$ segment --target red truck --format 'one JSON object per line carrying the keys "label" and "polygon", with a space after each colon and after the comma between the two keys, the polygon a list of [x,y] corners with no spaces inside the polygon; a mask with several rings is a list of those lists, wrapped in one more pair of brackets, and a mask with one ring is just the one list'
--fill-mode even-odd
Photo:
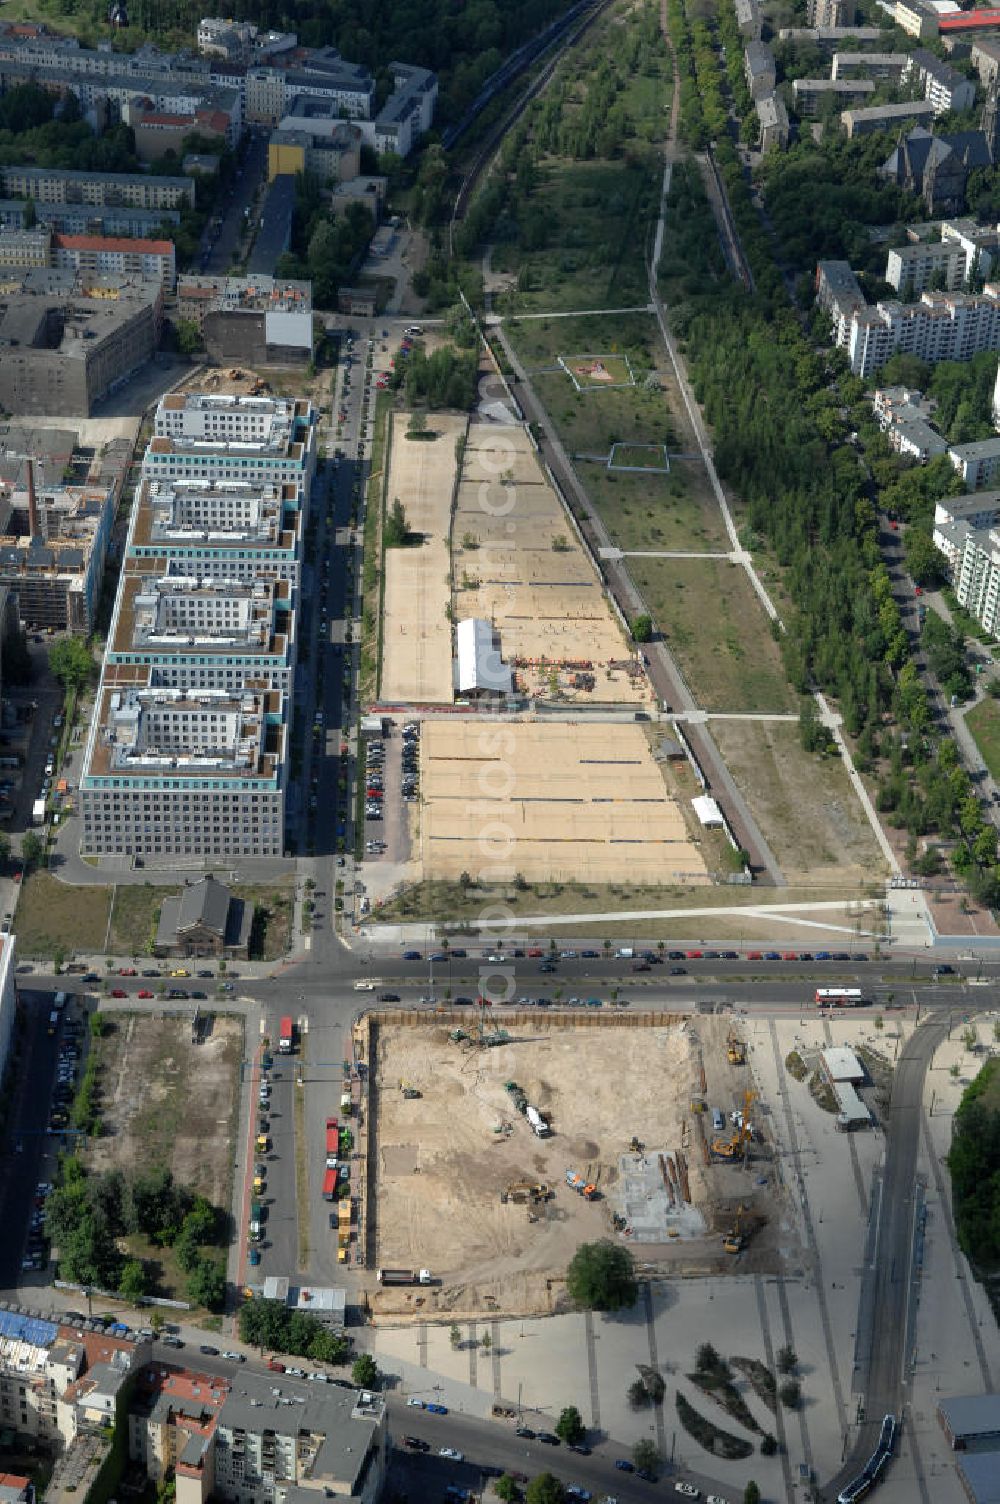
{"label": "red truck", "polygon": [[279,1027],[279,1052],[285,1054],[292,1053],[294,1046],[294,1028],[292,1016],[286,1016],[281,1019]]}

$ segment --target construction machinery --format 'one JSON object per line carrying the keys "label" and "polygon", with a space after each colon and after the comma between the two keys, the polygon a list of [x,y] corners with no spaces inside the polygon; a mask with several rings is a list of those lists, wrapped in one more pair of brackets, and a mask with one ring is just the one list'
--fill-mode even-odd
{"label": "construction machinery", "polygon": [[544,1203],[551,1197],[552,1193],[547,1184],[524,1181],[510,1183],[500,1191],[500,1200],[502,1204],[512,1203],[518,1205],[530,1204],[534,1205]]}
{"label": "construction machinery", "polygon": [[733,1226],[727,1231],[723,1238],[723,1247],[726,1252],[737,1256],[744,1248],[745,1240],[742,1228],[742,1217],[745,1209],[743,1203],[740,1203],[736,1212]]}
{"label": "construction machinery", "polygon": [[629,1152],[639,1155],[643,1154],[645,1148],[645,1144],[639,1140],[637,1136],[633,1135],[630,1142]]}
{"label": "construction machinery", "polygon": [[596,1185],[587,1181],[579,1172],[568,1168],[565,1172],[565,1179],[568,1186],[589,1201],[596,1199],[598,1192]]}
{"label": "construction machinery", "polygon": [[422,1093],[416,1088],[400,1080],[400,1088],[403,1098],[407,1100],[413,1100],[422,1098]]}
{"label": "construction machinery", "polygon": [[731,1030],[727,1040],[727,1055],[729,1063],[736,1065],[746,1065],[746,1046],[744,1041]]}
{"label": "construction machinery", "polygon": [[729,1159],[737,1158],[745,1152],[745,1147],[752,1139],[752,1126],[750,1120],[750,1110],[758,1094],[749,1088],[743,1095],[743,1110],[738,1116],[738,1121],[731,1137],[727,1139],[715,1138],[710,1145],[712,1154],[720,1158]]}

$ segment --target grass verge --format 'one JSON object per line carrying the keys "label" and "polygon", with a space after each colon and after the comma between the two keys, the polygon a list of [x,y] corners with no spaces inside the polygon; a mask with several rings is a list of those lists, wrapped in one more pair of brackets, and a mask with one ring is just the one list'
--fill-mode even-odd
{"label": "grass verge", "polygon": [[796,711],[798,703],[785,674],[778,645],[743,568],[722,559],[644,559],[630,559],[630,572],[670,650],[676,656],[690,688],[702,706],[715,711],[772,713]]}
{"label": "grass verge", "polygon": [[370,469],[368,479],[363,533],[362,600],[359,695],[363,699],[375,699],[380,675],[381,643],[382,592],[384,577],[381,542],[381,521],[389,436],[389,422],[393,400],[391,394],[384,392],[377,395]]}
{"label": "grass verge", "polygon": [[989,698],[982,701],[965,715],[965,722],[975,740],[980,753],[993,779],[1000,779],[1000,702]]}
{"label": "grass verge", "polygon": [[16,911],[16,930],[19,954],[26,957],[51,957],[55,952],[92,954],[104,951],[113,890],[99,886],[72,886],[59,881],[43,868],[32,871],[22,884]]}

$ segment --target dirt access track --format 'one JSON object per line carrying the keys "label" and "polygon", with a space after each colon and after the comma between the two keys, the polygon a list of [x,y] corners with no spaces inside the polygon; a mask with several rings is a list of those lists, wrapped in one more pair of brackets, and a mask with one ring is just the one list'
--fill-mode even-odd
{"label": "dirt access track", "polygon": [[239,1067],[243,1052],[243,1021],[235,1016],[213,1015],[210,1031],[200,1044],[193,1043],[191,1016],[109,1013],[112,1031],[91,1046],[99,1061],[99,1088],[104,1135],[87,1143],[87,1166],[96,1171],[116,1168],[134,1173],[159,1165],[170,1169],[178,1183],[206,1196],[215,1206],[229,1207],[233,1156],[232,1148],[238,1119],[239,1095]]}
{"label": "dirt access track", "polygon": [[[546,479],[524,428],[472,423],[469,428],[453,528],[454,620],[476,617],[492,621],[499,634],[502,659],[516,669],[518,686],[531,694],[574,702],[649,704],[653,693],[638,659],[629,657],[629,646],[605,596],[602,584],[558,497]],[[592,685],[573,682],[582,665],[591,665]]]}
{"label": "dirt access track", "polygon": [[386,503],[387,512],[397,498],[402,503],[412,536],[421,540],[409,546],[385,550],[381,695],[388,701],[420,704],[453,702],[452,639],[448,608],[451,594],[450,579],[449,529],[457,466],[456,443],[465,433],[467,418],[434,412],[428,421],[433,437],[407,438],[409,414],[400,413],[393,416]]}
{"label": "dirt access track", "polygon": [[[486,1028],[505,1022],[511,1041],[492,1048],[451,1040],[451,1021],[371,1022],[374,1041],[376,1262],[380,1267],[429,1268],[439,1283],[430,1288],[380,1288],[373,1297],[375,1314],[494,1311],[515,1314],[552,1311],[560,1303],[565,1268],[581,1242],[620,1235],[612,1227],[621,1159],[634,1135],[651,1148],[682,1152],[687,1163],[692,1234],[661,1245],[645,1242],[634,1250],[642,1262],[681,1258],[684,1270],[728,1272],[718,1236],[720,1197],[731,1198],[731,1175],[742,1197],[752,1200],[745,1171],[705,1164],[700,1123],[690,1111],[691,1096],[704,1088],[703,1059],[720,1100],[716,1061],[724,1061],[728,1019],[710,1017],[646,1024],[647,1014],[518,1015],[508,1021],[485,1014]],[[537,1138],[504,1087],[512,1079],[551,1122],[552,1136]],[[543,1183],[555,1193],[543,1203],[500,1199],[503,1191],[516,1182]],[[599,1198],[588,1202],[565,1183],[570,1168],[598,1186]],[[472,1036],[477,1019],[463,1009],[460,1026]],[[421,1092],[418,1098],[403,1097],[403,1085]]]}
{"label": "dirt access track", "polygon": [[522,874],[529,882],[556,881],[706,884],[709,880],[704,859],[690,838],[681,809],[668,790],[641,725],[635,723],[513,722],[503,724],[453,719],[425,719],[421,741],[422,795],[419,847],[424,877],[456,879],[463,871],[480,872],[491,866]]}

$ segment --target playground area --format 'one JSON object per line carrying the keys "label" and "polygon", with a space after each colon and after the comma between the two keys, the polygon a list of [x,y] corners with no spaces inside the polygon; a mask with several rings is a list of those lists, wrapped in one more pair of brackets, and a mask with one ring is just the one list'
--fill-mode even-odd
{"label": "playground area", "polygon": [[703,852],[690,835],[680,804],[668,788],[642,727],[634,723],[594,724],[563,722],[509,723],[499,733],[494,723],[428,719],[421,738],[422,796],[419,849],[424,879],[456,879],[464,872],[496,871],[498,880],[510,880],[519,872],[528,882],[561,881],[704,885],[710,882]]}
{"label": "playground area", "polygon": [[651,704],[653,696],[639,657],[629,651],[625,635],[605,596],[600,577],[579,540],[561,502],[543,474],[525,430],[474,423],[469,427],[453,531],[454,618],[477,617],[492,621],[499,634],[503,660],[515,670],[517,689],[532,695],[572,702]]}
{"label": "playground area", "polygon": [[557,356],[558,364],[569,376],[577,391],[632,387],[636,382],[628,355],[612,353]]}
{"label": "playground area", "polygon": [[431,419],[432,438],[407,436],[409,414],[394,415],[386,496],[387,514],[397,498],[404,508],[412,540],[407,546],[385,549],[381,694],[388,700],[410,703],[449,703],[453,700],[451,624],[447,613],[450,597],[449,524],[457,466],[457,443],[465,432],[466,420],[462,416],[434,413]]}

